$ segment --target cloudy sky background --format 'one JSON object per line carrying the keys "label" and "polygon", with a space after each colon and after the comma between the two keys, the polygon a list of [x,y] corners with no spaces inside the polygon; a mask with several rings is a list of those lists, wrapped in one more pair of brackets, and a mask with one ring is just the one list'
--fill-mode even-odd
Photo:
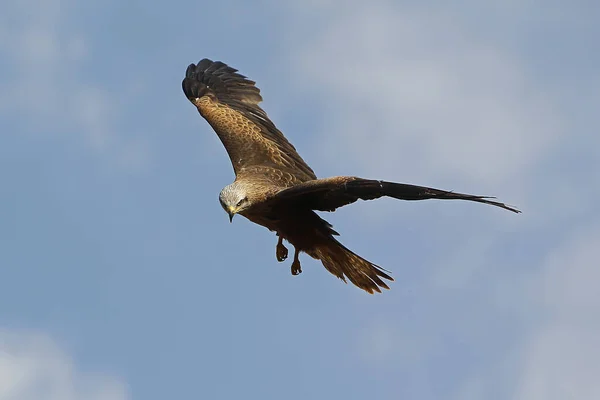
{"label": "cloudy sky background", "polygon": [[[600,50],[599,3],[546,1],[459,2],[349,1],[176,2],[40,0],[7,0],[0,5],[0,206],[0,400],[111,400],[183,398],[505,399],[552,400],[600,398],[600,265],[600,214],[597,202],[600,195]],[[321,177],[342,174],[399,181],[493,196],[523,209],[521,216],[477,204],[435,201],[410,203],[387,200],[356,204],[328,216],[349,248],[392,271],[396,281],[385,295],[371,296],[338,281],[313,260],[303,257],[304,273],[296,277],[275,260],[275,235],[240,218],[231,226],[217,201],[218,191],[233,179],[230,163],[216,136],[182,95],[180,83],[187,65],[204,57],[225,61],[259,83],[267,112]]]}

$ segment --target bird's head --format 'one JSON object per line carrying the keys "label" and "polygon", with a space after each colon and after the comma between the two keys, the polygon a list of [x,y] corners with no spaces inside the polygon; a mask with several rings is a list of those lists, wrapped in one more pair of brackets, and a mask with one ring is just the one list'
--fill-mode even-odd
{"label": "bird's head", "polygon": [[222,189],[219,195],[219,201],[222,207],[228,214],[231,222],[235,214],[245,210],[246,208],[250,206],[250,202],[248,200],[247,192],[243,188],[243,187],[235,182]]}

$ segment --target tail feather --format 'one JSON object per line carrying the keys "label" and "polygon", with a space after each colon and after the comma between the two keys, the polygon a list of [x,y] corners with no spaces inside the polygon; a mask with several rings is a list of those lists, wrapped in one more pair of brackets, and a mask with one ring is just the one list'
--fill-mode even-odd
{"label": "tail feather", "polygon": [[346,277],[356,286],[371,294],[375,292],[381,293],[381,288],[386,289],[390,288],[382,279],[394,281],[389,272],[357,255],[333,238],[327,244],[321,245],[308,252],[311,257],[321,260],[324,267],[331,273],[346,283]]}

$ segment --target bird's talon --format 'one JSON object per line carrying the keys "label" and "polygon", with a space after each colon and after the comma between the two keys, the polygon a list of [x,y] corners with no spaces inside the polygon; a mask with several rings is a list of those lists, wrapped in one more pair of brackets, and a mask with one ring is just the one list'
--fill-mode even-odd
{"label": "bird's talon", "polygon": [[287,259],[288,255],[288,249],[282,244],[278,244],[276,248],[276,257],[279,262],[281,262]]}
{"label": "bird's talon", "polygon": [[292,262],[291,271],[292,275],[299,275],[302,271],[301,267],[299,262],[294,262],[293,264]]}

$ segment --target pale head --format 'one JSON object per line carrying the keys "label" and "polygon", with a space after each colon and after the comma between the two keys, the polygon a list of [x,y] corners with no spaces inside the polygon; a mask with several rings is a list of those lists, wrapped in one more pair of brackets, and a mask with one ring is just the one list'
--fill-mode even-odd
{"label": "pale head", "polygon": [[248,199],[248,194],[243,185],[238,182],[235,182],[223,188],[219,195],[219,201],[222,207],[228,214],[231,222],[234,215],[244,210],[251,205]]}

